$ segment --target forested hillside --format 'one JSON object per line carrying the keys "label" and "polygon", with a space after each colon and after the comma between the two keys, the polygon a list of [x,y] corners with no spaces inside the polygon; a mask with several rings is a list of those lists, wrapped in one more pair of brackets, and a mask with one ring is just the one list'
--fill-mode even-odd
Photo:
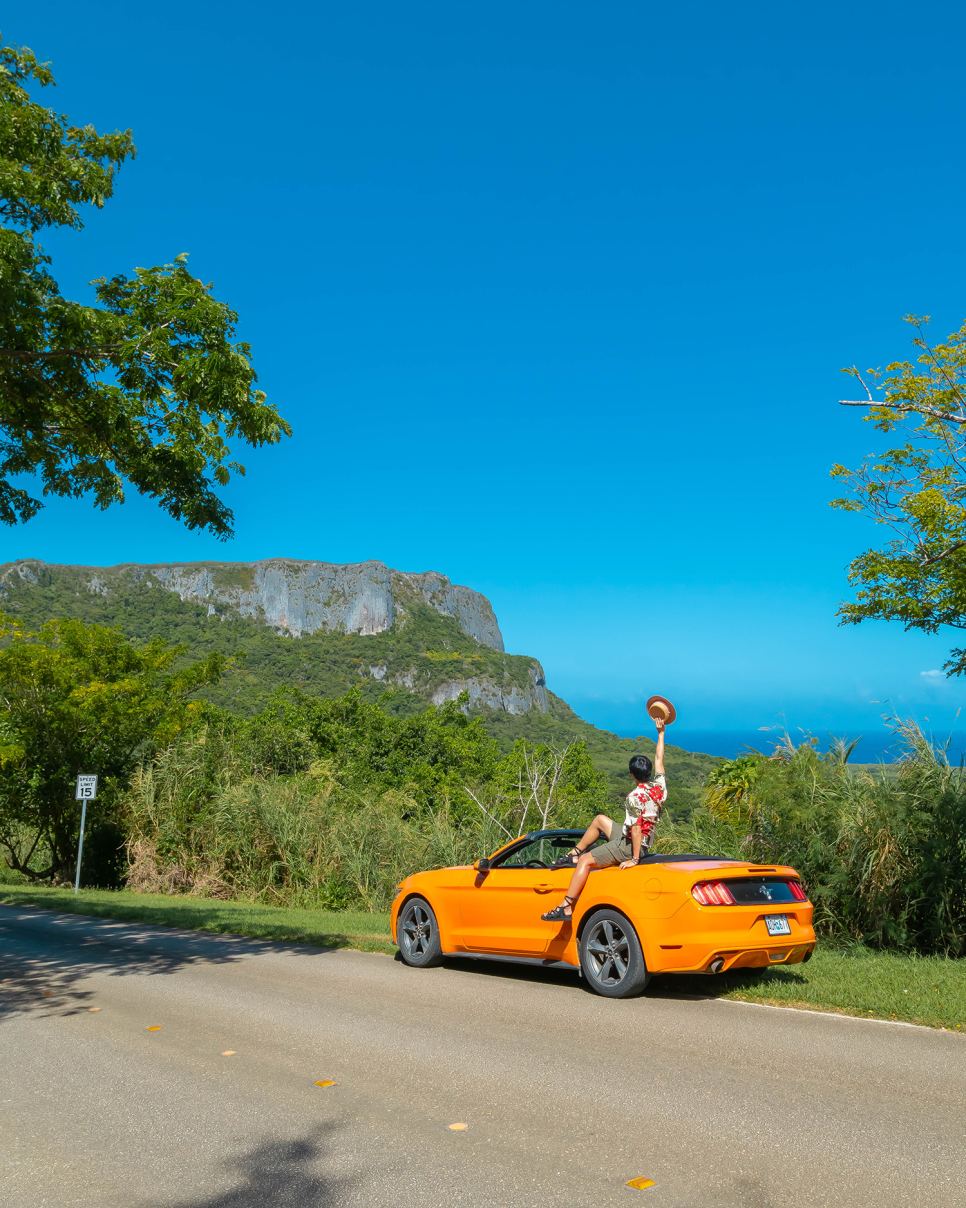
{"label": "forested hillside", "polygon": [[[184,661],[219,651],[235,660],[225,678],[198,694],[242,718],[260,713],[280,689],[295,688],[309,697],[340,698],[354,686],[364,701],[377,701],[394,716],[407,717],[467,691],[472,712],[480,717],[505,754],[519,738],[565,745],[575,738],[585,741],[597,769],[605,775],[611,806],[631,787],[626,765],[633,752],[653,753],[651,738],[623,739],[589,725],[546,687],[541,664],[533,657],[507,654],[465,633],[456,620],[411,595],[388,629],[375,633],[319,631],[295,637],[277,632],[263,621],[238,615],[236,609],[215,613],[209,603],[160,588],[149,576],[111,574],[100,568],[52,566],[30,561],[2,567],[0,610],[33,629],[50,619],[69,618],[115,627],[139,643],[158,638],[185,648]],[[668,808],[674,816],[685,817],[697,801],[700,786],[718,759],[672,747],[667,752],[670,795]]]}

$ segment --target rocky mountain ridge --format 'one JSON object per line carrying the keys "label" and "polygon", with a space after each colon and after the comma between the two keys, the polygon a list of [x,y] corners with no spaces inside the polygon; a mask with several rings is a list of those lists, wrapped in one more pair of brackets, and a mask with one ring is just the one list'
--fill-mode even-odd
{"label": "rocky mountain ridge", "polygon": [[0,600],[19,578],[37,584],[45,569],[89,573],[88,590],[108,597],[126,579],[177,593],[182,600],[207,604],[209,615],[244,617],[267,625],[282,634],[297,637],[322,630],[371,635],[390,629],[398,615],[404,615],[407,601],[419,598],[441,614],[454,618],[464,633],[480,643],[503,652],[503,639],[493,609],[486,597],[467,587],[456,585],[438,572],[410,573],[397,571],[376,560],[355,564],[336,564],[307,560],[275,558],[252,562],[221,562],[126,564],[109,567],[61,566],[27,558],[0,566]]}
{"label": "rocky mountain ridge", "polygon": [[[123,564],[111,567],[48,564],[31,558],[0,565],[0,609],[36,625],[53,616],[68,616],[115,625],[136,637],[160,636],[198,648],[219,648],[245,656],[234,681],[243,686],[280,685],[293,679],[304,689],[338,694],[360,679],[379,692],[394,686],[436,705],[467,692],[471,706],[517,715],[550,707],[543,669],[534,658],[507,655],[495,613],[487,597],[436,572],[399,572],[376,560],[352,565],[279,558],[242,563]],[[341,640],[348,636],[369,640],[351,653]],[[280,647],[255,640],[258,633],[286,640]]]}

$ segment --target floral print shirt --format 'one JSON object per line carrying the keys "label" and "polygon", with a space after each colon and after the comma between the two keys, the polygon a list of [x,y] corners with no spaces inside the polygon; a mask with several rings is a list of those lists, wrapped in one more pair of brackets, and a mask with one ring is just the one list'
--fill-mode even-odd
{"label": "floral print shirt", "polygon": [[622,833],[629,838],[632,826],[639,822],[642,833],[642,851],[650,847],[652,843],[655,829],[660,818],[663,805],[667,797],[666,780],[664,774],[659,774],[649,781],[640,783],[627,795],[625,809],[625,821]]}

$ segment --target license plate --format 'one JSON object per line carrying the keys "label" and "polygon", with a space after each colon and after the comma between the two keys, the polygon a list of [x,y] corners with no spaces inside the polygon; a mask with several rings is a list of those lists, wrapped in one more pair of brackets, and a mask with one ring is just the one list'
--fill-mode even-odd
{"label": "license plate", "polygon": [[790,924],[787,916],[780,915],[778,916],[766,916],[765,919],[768,934],[773,936],[782,935],[790,935]]}

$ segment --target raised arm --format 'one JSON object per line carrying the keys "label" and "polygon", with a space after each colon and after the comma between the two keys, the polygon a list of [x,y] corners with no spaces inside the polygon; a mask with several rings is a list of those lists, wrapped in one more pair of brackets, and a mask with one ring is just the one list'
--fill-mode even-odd
{"label": "raised arm", "polygon": [[654,763],[654,770],[656,775],[663,775],[665,770],[664,768],[665,724],[662,719],[658,718],[654,720],[658,734]]}

